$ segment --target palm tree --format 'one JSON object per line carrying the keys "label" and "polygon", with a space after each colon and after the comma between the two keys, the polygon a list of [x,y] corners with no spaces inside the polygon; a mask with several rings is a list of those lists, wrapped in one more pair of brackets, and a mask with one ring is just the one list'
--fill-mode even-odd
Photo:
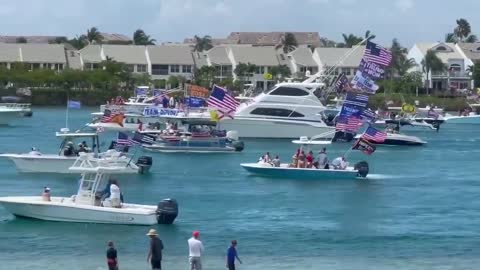
{"label": "palm tree", "polygon": [[79,50],[83,48],[88,44],[88,40],[86,35],[81,35],[80,37],[78,36],[68,41],[73,47]]}
{"label": "palm tree", "polygon": [[208,50],[209,50],[213,47],[212,42],[212,37],[208,35],[203,36],[205,37],[200,37],[196,35],[194,37],[195,41],[195,45],[194,50],[198,52],[202,52]]}
{"label": "palm tree", "polygon": [[89,43],[90,44],[97,43],[97,44],[102,42],[103,38],[101,34],[96,27],[93,27],[89,29],[88,28],[86,36]]}
{"label": "palm tree", "polygon": [[135,45],[155,45],[156,40],[151,38],[150,37],[150,36],[145,34],[145,32],[141,29],[139,29],[135,31],[133,35],[133,40]]}
{"label": "palm tree", "polygon": [[432,50],[428,50],[424,58],[421,62],[423,71],[426,76],[427,80],[425,80],[427,92],[428,95],[428,90],[431,80],[431,73],[444,71],[446,68],[446,66],[442,61],[436,54],[436,52]]}
{"label": "palm tree", "polygon": [[356,45],[362,41],[363,41],[363,38],[355,36],[356,35],[350,34],[347,36],[346,34],[342,34],[344,41],[346,47],[350,48]]}
{"label": "palm tree", "polygon": [[408,73],[409,70],[416,66],[416,63],[414,59],[412,58],[408,59],[406,58],[402,58],[397,64],[397,71],[399,76],[403,76]]}
{"label": "palm tree", "polygon": [[282,41],[283,51],[286,54],[294,50],[295,50],[298,45],[298,43],[293,33],[287,32],[284,37]]}
{"label": "palm tree", "polygon": [[474,43],[478,41],[478,37],[475,35],[472,34],[468,36],[464,41],[464,42],[469,43]]}
{"label": "palm tree", "polygon": [[461,18],[457,20],[456,19],[457,26],[454,30],[455,35],[461,40],[463,41],[465,39],[470,35],[471,31],[471,27],[469,23],[466,19]]}
{"label": "palm tree", "polygon": [[408,51],[407,49],[401,46],[397,39],[393,39],[392,44],[390,50],[392,54],[392,63],[388,69],[387,70],[387,74],[392,78],[396,75],[403,75],[404,66],[403,65],[407,59],[407,55]]}
{"label": "palm tree", "polygon": [[372,34],[370,30],[367,30],[365,34],[365,38],[367,41],[371,41],[371,40],[375,39],[376,35]]}
{"label": "palm tree", "polygon": [[456,33],[447,33],[445,36],[445,42],[450,43],[455,43],[459,40],[456,39],[458,39],[456,35],[454,34]]}

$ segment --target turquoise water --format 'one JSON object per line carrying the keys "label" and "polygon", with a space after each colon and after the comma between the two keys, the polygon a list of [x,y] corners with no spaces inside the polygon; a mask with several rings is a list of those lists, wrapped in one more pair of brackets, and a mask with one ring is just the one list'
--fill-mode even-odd
{"label": "turquoise water", "polygon": [[[134,176],[120,182],[127,202],[154,204],[166,197],[176,198],[180,205],[180,214],[173,226],[155,225],[165,244],[164,269],[188,269],[186,242],[193,230],[199,230],[206,247],[204,269],[224,269],[224,254],[230,240],[237,239],[239,253],[244,262],[238,269],[470,269],[480,263],[478,247],[480,242],[480,182],[479,178],[480,140],[480,127],[457,126],[445,124],[438,133],[427,130],[413,133],[430,143],[424,147],[403,148],[397,147],[381,148],[371,157],[355,152],[350,155],[350,160],[366,159],[370,164],[372,173],[366,181],[324,181],[276,180],[248,175],[238,164],[255,161],[261,153],[269,151],[282,157],[290,157],[296,147],[287,141],[249,140],[243,153],[222,155],[154,154],[154,166],[149,176]],[[148,269],[146,258],[148,240],[145,235],[149,227],[62,223],[17,219],[0,207],[0,269],[105,269],[104,251],[107,240],[113,240],[118,248],[121,269]],[[33,118],[21,120],[9,127],[0,127],[0,152],[26,152],[34,145],[44,152],[56,152],[59,142],[53,133],[66,125],[64,110],[53,108],[45,109],[35,108]],[[8,160],[0,160],[0,195],[39,195],[44,185],[50,186],[54,195],[69,196],[76,192],[77,177],[49,175],[19,174]],[[80,127],[89,120],[89,110],[70,111],[70,127]],[[329,147],[331,157],[342,154],[348,146],[340,144]]]}

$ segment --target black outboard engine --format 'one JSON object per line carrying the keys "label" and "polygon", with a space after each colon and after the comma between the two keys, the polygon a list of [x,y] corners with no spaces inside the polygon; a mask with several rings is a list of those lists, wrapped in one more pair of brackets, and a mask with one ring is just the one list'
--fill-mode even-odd
{"label": "black outboard engine", "polygon": [[358,170],[358,176],[366,178],[365,177],[368,175],[369,171],[369,166],[367,162],[365,161],[360,161],[354,165],[354,169],[357,170]]}
{"label": "black outboard engine", "polygon": [[242,141],[233,141],[231,144],[233,148],[234,146],[235,151],[240,152],[244,149],[244,142]]}
{"label": "black outboard engine", "polygon": [[174,199],[164,199],[159,203],[156,211],[157,219],[158,224],[172,224],[177,216],[178,216],[178,204],[176,200]]}
{"label": "black outboard engine", "polygon": [[140,157],[139,157],[136,164],[139,168],[139,173],[142,174],[147,173],[150,169],[153,163],[152,157],[148,156],[142,156]]}

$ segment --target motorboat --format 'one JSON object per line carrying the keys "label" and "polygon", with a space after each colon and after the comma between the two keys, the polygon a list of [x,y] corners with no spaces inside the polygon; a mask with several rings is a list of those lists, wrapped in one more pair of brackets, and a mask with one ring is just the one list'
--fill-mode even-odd
{"label": "motorboat", "polygon": [[[411,136],[403,134],[387,133],[387,137],[384,142],[378,142],[370,140],[367,140],[371,143],[377,145],[383,145],[402,146],[420,146],[426,144],[427,142],[422,140],[415,136]],[[355,139],[359,139],[361,136],[361,134],[355,135]]]}
{"label": "motorboat", "polygon": [[227,131],[217,129],[217,122],[206,120],[195,120],[189,119],[180,121],[180,127],[176,129],[168,128],[162,131],[156,130],[144,131],[141,133],[153,135],[156,139],[152,144],[143,144],[142,146],[145,150],[157,152],[170,153],[230,153],[239,152],[244,149],[244,143],[239,140],[237,131]]}
{"label": "motorboat", "polygon": [[272,164],[260,161],[256,163],[242,163],[241,166],[250,173],[257,175],[265,176],[273,178],[283,178],[299,180],[323,180],[346,179],[352,179],[365,178],[368,173],[368,164],[365,162],[359,162],[353,167],[348,167],[345,169],[327,169],[305,168],[298,168],[292,167],[287,163],[283,163],[278,167],[273,166]]}
{"label": "motorboat", "polygon": [[81,173],[81,180],[77,194],[70,197],[51,197],[46,199],[42,196],[22,196],[0,197],[0,204],[8,211],[16,216],[52,221],[86,223],[124,224],[129,225],[139,225],[172,224],[178,214],[178,203],[173,199],[167,199],[163,200],[157,205],[146,205],[123,203],[123,202],[116,207],[111,207],[103,206],[101,199],[101,191],[107,183],[111,176],[122,174],[130,174],[134,172],[127,167],[117,164],[113,164],[103,160],[98,162],[92,153],[81,153],[77,160],[73,163],[70,169],[73,173]]}
{"label": "motorboat", "polygon": [[480,114],[478,113],[480,110],[480,104],[476,103],[477,104],[468,104],[471,109],[470,111],[462,112],[458,115],[456,116],[448,114],[444,117],[447,123],[456,124],[480,124]]}
{"label": "motorboat", "polygon": [[31,109],[30,104],[12,103],[0,103],[0,125],[7,125],[9,124],[16,119],[31,115]]}
{"label": "motorboat", "polygon": [[236,130],[240,134],[241,138],[276,138],[293,139],[302,136],[312,136],[330,131],[335,128],[327,125],[320,114],[326,108],[314,93],[325,85],[322,83],[314,82],[310,83],[304,82],[284,82],[276,85],[270,90],[257,96],[250,100],[240,104],[235,113],[233,118],[224,117],[219,123],[227,130]]}
{"label": "motorboat", "polygon": [[[118,151],[112,149],[101,153],[98,133],[94,132],[85,132],[79,131],[75,132],[71,132],[65,128],[56,133],[56,137],[62,139],[58,154],[45,154],[34,148],[29,153],[17,154],[10,153],[0,154],[0,157],[4,157],[10,159],[16,166],[18,171],[24,173],[58,173],[63,174],[76,173],[69,169],[78,157],[76,151],[74,142],[85,141],[90,140],[93,149],[84,148],[85,150],[95,153],[95,157],[98,162],[108,162],[122,166],[133,172],[138,172],[142,173],[147,171],[145,165],[149,165],[138,161],[133,161],[133,159]],[[145,159],[144,157],[140,157],[139,160]],[[141,167],[137,166],[142,163]]]}

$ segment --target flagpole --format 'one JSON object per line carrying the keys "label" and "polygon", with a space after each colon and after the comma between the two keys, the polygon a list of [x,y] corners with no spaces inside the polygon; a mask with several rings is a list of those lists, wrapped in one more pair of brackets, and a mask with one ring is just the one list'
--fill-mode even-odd
{"label": "flagpole", "polygon": [[66,113],[65,128],[69,129],[68,128],[68,124],[69,110],[69,95],[67,90],[67,100],[66,109]]}

